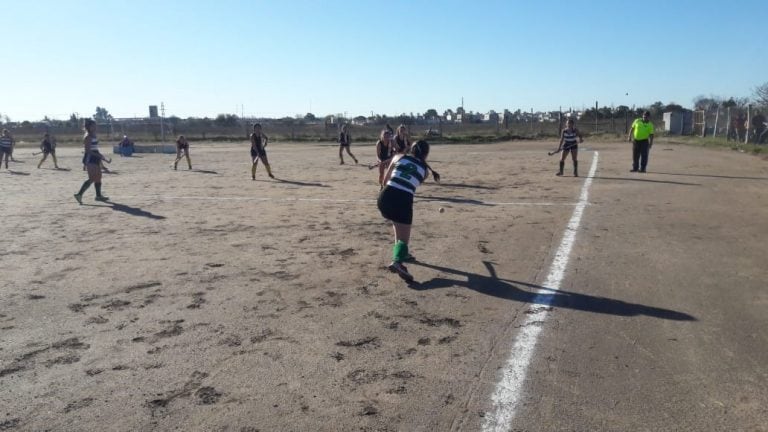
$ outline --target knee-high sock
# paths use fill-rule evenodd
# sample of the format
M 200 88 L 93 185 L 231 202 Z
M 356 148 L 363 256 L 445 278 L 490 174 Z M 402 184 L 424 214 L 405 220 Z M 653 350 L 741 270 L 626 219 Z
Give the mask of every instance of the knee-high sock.
M 578 175 L 578 161 L 573 161 L 573 163 L 574 175 Z
M 95 182 L 94 184 L 96 191 L 96 195 L 97 197 L 102 196 L 101 189 L 101 182 Z
M 564 161 L 560 161 L 559 164 L 559 173 L 562 174 L 564 169 Z
M 267 172 L 270 177 L 272 176 L 271 168 L 269 164 L 266 163 L 264 164 Z
M 407 243 L 403 242 L 402 240 L 398 240 L 393 247 L 393 262 L 403 262 L 408 255 L 408 247 Z
M 82 195 L 90 186 L 93 183 L 89 180 L 86 180 L 82 185 L 80 190 L 78 193 L 78 195 Z
M 255 162 L 253 165 L 252 163 L 252 167 L 251 174 L 252 172 L 252 177 L 255 177 L 256 169 L 257 169 L 257 165 Z

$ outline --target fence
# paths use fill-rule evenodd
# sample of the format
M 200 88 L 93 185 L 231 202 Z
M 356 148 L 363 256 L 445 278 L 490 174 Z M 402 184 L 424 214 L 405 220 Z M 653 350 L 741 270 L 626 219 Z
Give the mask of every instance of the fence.
M 262 119 L 243 119 L 232 125 L 221 125 L 211 121 L 197 119 L 166 122 L 161 126 L 159 120 L 139 119 L 127 119 L 98 124 L 98 133 L 102 141 L 116 143 L 126 134 L 136 143 L 161 142 L 174 142 L 177 135 L 183 134 L 189 141 L 232 141 L 247 140 L 251 130 L 251 124 L 258 121 L 262 124 L 264 132 L 273 140 L 336 142 L 340 125 L 336 123 L 293 121 Z M 515 139 L 557 138 L 566 118 L 565 112 L 559 119 L 542 121 L 537 119 L 508 119 L 502 122 L 459 123 L 445 122 L 408 121 L 406 125 L 411 137 L 416 139 L 427 137 L 438 142 L 482 142 Z M 17 141 L 39 142 L 45 132 L 55 137 L 59 143 L 82 141 L 82 130 L 69 124 L 48 125 L 39 123 L 9 128 Z M 632 119 L 629 115 L 620 117 L 577 120 L 576 125 L 584 135 L 607 134 L 624 135 Z M 383 122 L 378 124 L 350 125 L 350 133 L 354 142 L 375 142 L 384 126 Z M 661 125 L 661 118 L 653 119 L 657 125 Z M 397 126 L 394 119 L 389 119 L 393 127 Z

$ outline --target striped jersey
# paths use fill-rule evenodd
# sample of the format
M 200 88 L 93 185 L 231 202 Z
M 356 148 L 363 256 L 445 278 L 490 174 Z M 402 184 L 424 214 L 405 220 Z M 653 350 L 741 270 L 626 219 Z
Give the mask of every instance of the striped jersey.
M 426 176 L 426 167 L 422 161 L 411 156 L 405 156 L 396 161 L 391 176 L 386 185 L 413 194 L 414 194 L 416 189 L 424 180 Z
M 93 152 L 99 152 L 99 142 L 97 138 L 93 137 L 91 137 L 90 146 L 90 151 Z
M 5 147 L 9 148 L 12 147 L 13 140 L 12 139 L 10 136 L 3 136 L 1 137 L 0 138 L 0 147 Z
M 577 146 L 578 130 L 574 128 L 570 129 L 567 128 L 563 130 L 562 135 L 564 142 L 564 146 L 565 148 Z

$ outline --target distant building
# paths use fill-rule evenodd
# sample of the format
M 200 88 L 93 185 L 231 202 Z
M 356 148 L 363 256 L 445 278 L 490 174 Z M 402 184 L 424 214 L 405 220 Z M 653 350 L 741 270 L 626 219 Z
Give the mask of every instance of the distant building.
M 693 133 L 693 112 L 689 110 L 683 110 L 681 111 L 663 112 L 664 131 L 673 135 L 689 135 Z

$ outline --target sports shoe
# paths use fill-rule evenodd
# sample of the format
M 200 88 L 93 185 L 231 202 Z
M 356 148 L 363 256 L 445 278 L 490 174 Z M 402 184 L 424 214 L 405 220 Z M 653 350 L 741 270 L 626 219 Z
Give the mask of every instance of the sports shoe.
M 636 169 L 631 169 L 630 172 L 638 172 L 638 170 Z
M 563 173 L 562 172 L 558 172 L 557 171 L 556 176 L 563 176 Z
M 82 205 L 82 195 L 78 194 L 74 194 L 74 197 L 79 204 Z
M 416 257 L 409 253 L 403 258 L 403 262 L 409 262 L 409 263 L 418 261 L 417 260 Z
M 639 170 L 640 173 L 646 173 L 646 170 L 644 169 Z
M 105 195 L 99 195 L 101 196 L 96 196 L 95 199 L 96 201 L 105 202 L 109 201 L 109 197 L 103 196 Z
M 407 269 L 402 263 L 396 262 L 392 262 L 388 267 L 389 271 L 394 272 L 392 273 L 397 273 L 399 277 L 408 282 L 412 282 L 414 280 L 413 276 L 409 273 Z

